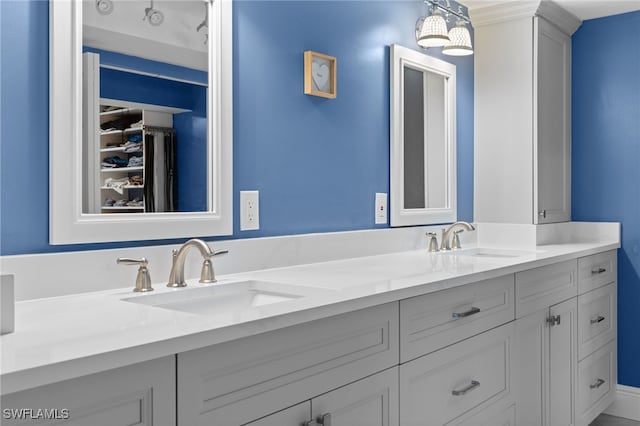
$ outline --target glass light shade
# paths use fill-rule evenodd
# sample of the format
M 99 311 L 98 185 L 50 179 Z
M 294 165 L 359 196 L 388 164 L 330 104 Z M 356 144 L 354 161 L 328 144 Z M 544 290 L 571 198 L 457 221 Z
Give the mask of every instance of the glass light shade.
M 439 9 L 435 9 L 430 16 L 427 16 L 422 23 L 417 40 L 418 45 L 422 47 L 436 47 L 445 46 L 450 40 L 447 29 L 447 24 Z
M 454 56 L 463 56 L 472 55 L 473 53 L 470 34 L 466 26 L 464 21 L 459 20 L 456 24 L 449 32 L 450 43 L 443 47 L 443 54 Z

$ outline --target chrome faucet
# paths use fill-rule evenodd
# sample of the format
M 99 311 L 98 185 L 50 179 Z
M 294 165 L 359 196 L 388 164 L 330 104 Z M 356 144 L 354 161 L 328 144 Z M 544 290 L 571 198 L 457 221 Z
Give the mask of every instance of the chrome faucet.
M 440 250 L 443 250 L 447 251 L 452 249 L 451 241 L 452 239 L 451 235 L 454 234 L 454 242 L 453 247 L 454 249 L 461 248 L 460 245 L 458 234 L 464 230 L 469 231 L 475 230 L 475 228 L 472 224 L 463 221 L 459 221 L 454 223 L 447 228 L 442 228 L 442 238 L 440 248 Z
M 172 266 L 168 282 L 167 287 L 186 287 L 186 282 L 184 276 L 184 266 L 186 257 L 191 247 L 197 247 L 204 258 L 199 283 L 212 283 L 216 282 L 213 266 L 211 259 L 215 256 L 226 254 L 227 250 L 214 251 L 203 241 L 199 239 L 191 239 L 186 242 L 177 250 L 173 250 L 172 255 Z

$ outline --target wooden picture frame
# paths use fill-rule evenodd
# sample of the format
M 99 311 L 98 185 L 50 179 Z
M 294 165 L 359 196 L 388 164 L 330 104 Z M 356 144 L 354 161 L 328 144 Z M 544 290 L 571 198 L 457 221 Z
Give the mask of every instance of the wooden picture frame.
M 304 51 L 304 94 L 332 99 L 337 97 L 337 77 L 336 68 L 337 60 L 335 57 L 311 51 Z

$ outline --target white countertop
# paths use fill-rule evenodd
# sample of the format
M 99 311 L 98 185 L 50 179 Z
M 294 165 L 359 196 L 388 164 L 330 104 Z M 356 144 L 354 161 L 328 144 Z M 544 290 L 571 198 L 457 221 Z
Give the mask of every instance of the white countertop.
M 523 252 L 517 257 L 493 257 L 464 255 L 466 251 L 431 253 L 419 250 L 280 268 L 218 277 L 217 286 L 248 279 L 274 282 L 308 288 L 313 295 L 290 301 L 216 315 L 199 315 L 124 301 L 120 299 L 136 297 L 130 288 L 27 301 L 16 303 L 16 328 L 14 333 L 0 337 L 0 367 L 1 393 L 5 394 L 232 340 L 301 323 L 520 271 L 619 248 L 619 241 L 536 246 L 536 251 Z M 190 280 L 187 289 L 169 289 L 159 282 L 154 285 L 154 294 L 176 291 L 187 291 L 204 285 Z

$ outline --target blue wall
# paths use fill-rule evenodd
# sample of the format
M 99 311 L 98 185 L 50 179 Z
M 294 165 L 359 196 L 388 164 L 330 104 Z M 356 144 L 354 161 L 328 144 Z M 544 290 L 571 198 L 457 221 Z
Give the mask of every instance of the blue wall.
M 374 192 L 389 192 L 389 44 L 396 43 L 416 48 L 414 30 L 416 20 L 424 11 L 422 1 L 354 1 L 235 1 L 234 12 L 234 238 L 374 228 Z M 48 2 L 30 1 L 0 1 L 2 12 L 2 120 L 3 124 L 0 152 L 2 186 L 0 236 L 0 251 L 3 255 L 159 244 L 155 241 L 84 245 L 49 246 L 48 238 Z M 458 82 L 457 134 L 458 146 L 458 218 L 473 220 L 473 57 L 445 59 L 457 64 Z M 304 50 L 314 50 L 338 57 L 338 99 L 329 100 L 303 95 L 303 54 Z M 259 231 L 240 232 L 237 221 L 239 190 L 260 189 L 261 227 Z
M 586 21 L 573 36 L 572 103 L 573 112 L 572 127 L 572 219 L 582 221 L 616 221 L 622 223 L 622 247 L 618 255 L 618 292 L 619 384 L 640 387 L 640 321 L 637 316 L 640 305 L 640 11 L 626 14 Z

